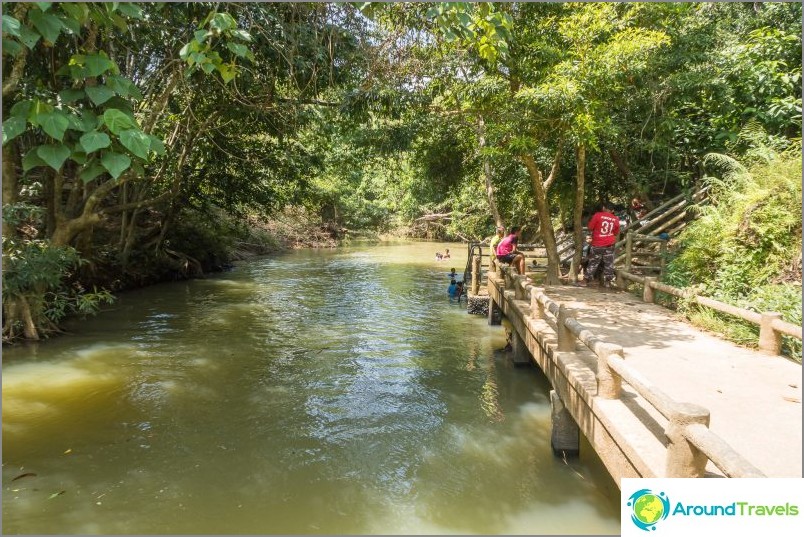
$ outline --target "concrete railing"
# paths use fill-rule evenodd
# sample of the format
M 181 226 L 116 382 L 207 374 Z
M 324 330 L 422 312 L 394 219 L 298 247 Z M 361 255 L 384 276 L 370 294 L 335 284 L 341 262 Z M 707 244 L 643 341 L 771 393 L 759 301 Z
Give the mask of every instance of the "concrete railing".
M 543 288 L 535 286 L 526 276 L 518 275 L 508 267 L 502 270 L 504 290 L 514 290 L 514 299 L 525 300 L 530 297 L 530 317 L 543 320 L 556 332 L 558 352 L 574 352 L 577 339 L 597 357 L 597 370 L 595 374 L 597 387 L 596 396 L 605 399 L 621 399 L 623 380 L 669 421 L 664 431 L 669 442 L 667 450 L 665 477 L 704 477 L 706 464 L 709 460 L 728 477 L 766 477 L 763 473 L 739 454 L 709 428 L 710 413 L 707 409 L 697 405 L 675 401 L 626 363 L 622 346 L 605 342 L 577 320 L 575 311 L 550 299 Z
M 629 280 L 643 285 L 643 301 L 648 302 L 655 302 L 655 291 L 659 291 L 682 299 L 689 300 L 719 312 L 734 316 L 760 326 L 758 346 L 760 351 L 768 354 L 780 355 L 782 346 L 782 334 L 802 340 L 802 327 L 782 320 L 779 312 L 766 312 L 760 313 L 731 305 L 714 299 L 697 295 L 691 290 L 678 288 L 662 283 L 651 277 L 642 277 L 632 274 L 625 270 L 615 269 L 618 286 L 625 289 Z

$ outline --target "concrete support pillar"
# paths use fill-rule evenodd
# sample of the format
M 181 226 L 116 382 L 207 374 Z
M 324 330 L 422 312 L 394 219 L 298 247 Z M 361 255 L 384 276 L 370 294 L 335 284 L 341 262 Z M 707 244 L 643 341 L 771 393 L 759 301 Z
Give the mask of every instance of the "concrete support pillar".
M 472 261 L 472 273 L 471 290 L 471 294 L 476 295 L 479 293 L 482 276 L 481 271 L 481 255 L 474 255 Z
M 514 365 L 519 366 L 530 365 L 531 360 L 529 351 L 523 339 L 521 338 L 516 330 L 512 328 L 512 354 L 511 354 Z
M 500 325 L 502 318 L 502 311 L 499 306 L 494 300 L 493 298 L 489 297 L 488 310 L 488 325 Z
M 557 350 L 561 352 L 571 352 L 575 351 L 575 335 L 565 326 L 565 322 L 568 317 L 574 316 L 574 311 L 562 304 L 560 305 L 557 320 L 557 326 L 558 330 L 557 335 Z
M 602 344 L 598 350 L 597 373 L 596 377 L 597 385 L 597 395 L 602 398 L 607 399 L 619 399 L 621 392 L 622 379 L 610 366 L 608 362 L 609 357 L 616 356 L 623 358 L 623 348 L 617 345 L 607 344 Z
M 643 301 L 646 302 L 653 303 L 655 299 L 654 289 L 651 285 L 651 283 L 655 282 L 657 278 L 645 276 L 644 280 L 643 297 Z
M 531 287 L 531 317 L 535 319 L 539 319 L 544 318 L 544 309 L 542 304 L 538 300 L 538 296 L 544 293 L 544 288 L 536 287 Z
M 781 354 L 782 338 L 781 333 L 775 331 L 772 327 L 773 320 L 781 319 L 782 315 L 776 312 L 763 312 L 761 316 L 759 340 L 759 350 L 764 353 L 773 355 L 777 355 Z
M 515 299 L 520 300 L 526 300 L 528 296 L 524 286 L 527 284 L 527 277 L 523 275 L 514 275 L 514 281 Z
M 555 390 L 550 390 L 551 412 L 551 446 L 555 456 L 564 457 L 564 456 L 575 457 L 579 455 L 580 441 L 580 429 Z
M 709 427 L 710 415 L 707 409 L 697 405 L 686 403 L 678 403 L 670 417 L 668 425 L 665 432 L 670 442 L 668 446 L 667 455 L 665 477 L 694 478 L 704 477 L 706 464 L 708 460 L 707 456 L 687 440 L 683 435 L 683 431 L 686 426 L 692 424 L 702 424 Z

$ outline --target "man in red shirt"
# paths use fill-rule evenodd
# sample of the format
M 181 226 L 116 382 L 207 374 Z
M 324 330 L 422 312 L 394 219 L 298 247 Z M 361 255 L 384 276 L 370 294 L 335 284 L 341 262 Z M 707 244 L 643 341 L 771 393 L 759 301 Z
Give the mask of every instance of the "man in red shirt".
M 497 258 L 500 262 L 508 263 L 517 269 L 519 274 L 524 275 L 525 271 L 524 255 L 516 249 L 519 238 L 521 234 L 521 230 L 519 226 L 515 226 L 510 229 L 510 234 L 499 242 L 496 252 Z
M 581 285 L 585 286 L 592 278 L 602 262 L 605 287 L 610 287 L 615 276 L 614 269 L 614 248 L 620 228 L 619 218 L 612 213 L 606 202 L 600 204 L 599 209 L 588 222 L 587 227 L 592 235 L 589 255 L 590 259 L 585 269 L 584 280 Z

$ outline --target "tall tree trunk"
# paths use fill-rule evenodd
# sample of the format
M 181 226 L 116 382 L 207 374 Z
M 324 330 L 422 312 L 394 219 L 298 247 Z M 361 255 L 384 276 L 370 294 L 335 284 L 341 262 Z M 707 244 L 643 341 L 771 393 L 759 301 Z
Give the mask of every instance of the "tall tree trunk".
M 584 202 L 585 176 L 585 164 L 586 158 L 585 145 L 581 142 L 576 148 L 577 173 L 574 212 L 573 217 L 574 241 L 574 252 L 572 260 L 572 267 L 576 270 L 570 270 L 569 278 L 571 282 L 577 282 L 577 269 L 580 265 L 584 239 L 582 225 L 582 218 Z
M 521 156 L 530 176 L 543 239 L 548 260 L 545 285 L 558 285 L 560 281 L 560 261 L 557 251 L 555 236 L 550 217 L 550 208 L 546 190 L 555 178 L 561 153 L 561 145 L 559 145 L 554 161 L 553 167 L 547 181 L 543 182 L 542 174 L 531 155 L 525 155 Z
M 485 185 L 485 189 L 489 206 L 496 226 L 503 226 L 504 224 L 498 209 L 496 201 L 496 197 L 492 181 L 492 173 L 490 159 L 482 153 L 486 146 L 485 129 L 485 123 L 482 115 L 479 114 L 477 130 L 479 152 L 483 162 L 483 170 Z

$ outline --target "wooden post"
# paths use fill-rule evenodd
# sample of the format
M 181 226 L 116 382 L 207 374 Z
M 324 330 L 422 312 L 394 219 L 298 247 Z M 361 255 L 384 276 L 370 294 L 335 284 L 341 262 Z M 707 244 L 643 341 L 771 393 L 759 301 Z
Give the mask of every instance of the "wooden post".
M 557 320 L 557 350 L 561 352 L 571 352 L 575 351 L 575 335 L 566 327 L 565 322 L 568 317 L 574 316 L 575 312 L 569 308 L 562 304 L 560 305 Z
M 474 255 L 472 261 L 472 274 L 471 293 L 475 295 L 479 294 L 480 285 L 482 276 L 481 273 L 481 255 Z
M 623 276 L 623 272 L 618 270 L 617 272 L 616 270 L 616 278 L 615 282 L 617 287 L 624 290 L 627 290 L 628 280 Z
M 704 477 L 706 464 L 708 460 L 707 456 L 686 439 L 683 435 L 683 431 L 686 426 L 692 424 L 702 424 L 709 427 L 710 415 L 707 409 L 697 405 L 686 403 L 677 403 L 665 431 L 670 443 L 668 447 L 666 464 L 665 477 L 688 478 L 697 478 Z
M 656 277 L 647 277 L 647 275 L 644 279 L 643 297 L 643 301 L 646 302 L 653 303 L 655 299 L 655 295 L 654 290 L 651 284 L 656 281 Z
M 544 318 L 544 310 L 542 305 L 538 298 L 539 295 L 544 293 L 544 288 L 536 287 L 531 287 L 531 317 L 535 319 L 539 319 Z
M 619 399 L 621 392 L 622 379 L 610 366 L 608 361 L 609 357 L 614 356 L 623 357 L 623 349 L 619 345 L 607 344 L 602 344 L 598 350 L 597 355 L 597 373 L 596 377 L 597 383 L 597 395 L 604 399 Z
M 626 241 L 625 264 L 625 271 L 631 273 L 632 261 L 633 235 L 633 232 L 629 230 L 626 235 Z
M 764 353 L 778 356 L 781 352 L 782 338 L 781 333 L 775 331 L 772 326 L 773 321 L 782 317 L 781 313 L 773 312 L 763 312 L 761 315 L 759 341 L 759 350 Z

